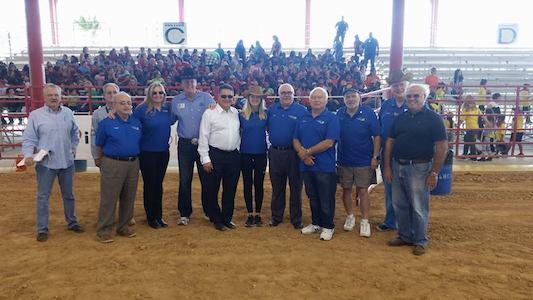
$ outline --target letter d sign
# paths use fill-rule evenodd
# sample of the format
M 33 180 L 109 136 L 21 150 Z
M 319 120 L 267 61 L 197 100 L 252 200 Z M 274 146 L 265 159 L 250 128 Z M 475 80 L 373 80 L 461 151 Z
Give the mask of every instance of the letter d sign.
M 498 44 L 511 44 L 515 42 L 517 37 L 518 31 L 518 24 L 500 24 L 498 27 Z

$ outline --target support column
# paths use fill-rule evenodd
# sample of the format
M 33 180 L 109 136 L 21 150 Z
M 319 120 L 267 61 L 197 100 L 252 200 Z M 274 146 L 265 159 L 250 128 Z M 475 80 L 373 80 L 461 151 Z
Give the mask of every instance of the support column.
M 184 4 L 185 0 L 178 0 L 179 2 L 179 21 L 181 22 L 185 22 L 185 17 Z
M 311 0 L 306 0 L 306 5 L 305 9 L 306 13 L 305 18 L 305 39 L 304 46 L 305 44 L 305 49 L 308 49 L 310 46 L 310 32 L 311 6 Z
M 390 52 L 389 73 L 393 70 L 401 69 L 403 62 L 403 44 L 404 22 L 405 0 L 393 0 L 393 9 L 392 30 Z
M 57 10 L 57 0 L 49 0 L 49 5 L 50 19 L 52 35 L 52 43 L 55 47 L 59 45 L 58 32 Z
M 39 0 L 25 0 L 26 18 L 28 48 L 30 75 L 30 79 L 31 85 L 30 89 L 31 101 L 31 111 L 43 105 L 44 101 L 44 97 L 43 88 L 45 83 L 44 76 L 44 64 L 42 44 L 40 16 L 39 4 Z
M 431 21 L 430 42 L 430 47 L 435 47 L 436 43 L 436 39 L 438 24 L 438 0 L 431 0 Z

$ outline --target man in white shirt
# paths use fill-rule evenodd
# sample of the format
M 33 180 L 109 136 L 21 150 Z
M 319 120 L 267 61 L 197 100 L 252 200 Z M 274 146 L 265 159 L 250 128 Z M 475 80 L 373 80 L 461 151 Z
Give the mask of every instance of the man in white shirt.
M 198 145 L 198 151 L 203 168 L 207 174 L 206 178 L 207 196 L 207 214 L 214 226 L 217 230 L 224 231 L 228 228 L 235 229 L 236 227 L 232 220 L 235 194 L 240 173 L 240 155 L 238 148 L 240 144 L 239 123 L 238 111 L 232 106 L 234 95 L 233 87 L 224 83 L 219 88 L 217 103 L 216 108 L 207 110 L 203 114 L 200 126 Z M 217 199 L 221 180 L 223 185 L 222 202 L 222 210 L 220 207 Z

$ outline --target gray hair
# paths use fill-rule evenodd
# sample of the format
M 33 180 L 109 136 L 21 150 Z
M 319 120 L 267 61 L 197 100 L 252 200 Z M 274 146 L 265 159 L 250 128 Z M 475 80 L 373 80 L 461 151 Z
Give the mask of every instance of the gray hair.
M 114 83 L 107 83 L 103 85 L 102 90 L 105 91 L 107 87 L 112 86 L 116 88 L 118 92 L 119 90 L 120 92 L 120 89 L 118 85 Z
M 320 87 L 316 87 L 310 92 L 309 96 L 311 99 L 311 97 L 314 93 L 321 92 L 325 95 L 325 100 L 327 104 L 328 98 L 328 94 L 327 90 L 323 89 L 325 88 Z
M 60 95 L 62 92 L 62 88 L 59 86 L 55 84 L 51 83 L 47 83 L 46 85 L 45 83 L 44 89 L 51 88 L 55 88 L 58 92 Z
M 280 91 L 282 87 L 286 86 L 290 87 L 290 88 L 293 93 L 293 95 L 295 91 L 293 86 L 291 84 L 287 83 L 285 83 L 281 84 L 278 88 L 278 96 L 280 93 Z
M 424 100 L 428 97 L 429 93 L 430 90 L 428 85 L 426 84 L 411 84 L 407 87 L 406 91 L 412 88 L 417 88 L 421 89 L 424 93 L 425 97 L 424 96 Z
M 113 95 L 112 102 L 115 103 L 117 102 L 117 98 L 120 96 L 127 96 L 131 101 L 131 97 L 128 93 L 121 91 L 122 92 L 118 92 L 118 93 Z

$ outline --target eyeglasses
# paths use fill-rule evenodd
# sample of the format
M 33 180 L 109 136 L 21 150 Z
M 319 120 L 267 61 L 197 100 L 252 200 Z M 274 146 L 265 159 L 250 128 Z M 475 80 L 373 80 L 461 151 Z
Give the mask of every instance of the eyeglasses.
M 413 99 L 417 100 L 421 98 L 422 95 L 420 94 L 406 94 L 406 99 Z
M 154 95 L 160 94 L 158 95 L 165 95 L 165 92 L 161 91 L 157 91 L 152 93 Z
M 291 95 L 294 93 L 291 91 L 284 91 L 279 93 L 281 94 L 279 95 Z
M 220 95 L 220 98 L 225 99 L 231 99 L 235 96 L 233 95 Z

